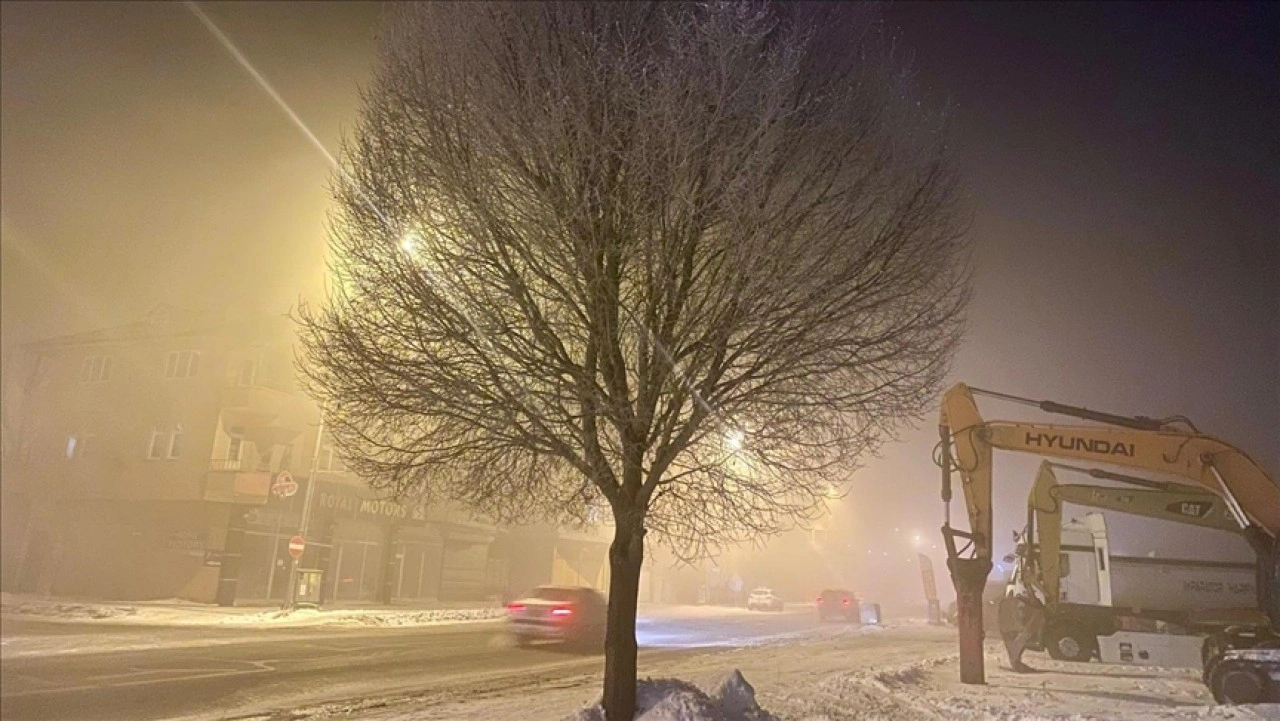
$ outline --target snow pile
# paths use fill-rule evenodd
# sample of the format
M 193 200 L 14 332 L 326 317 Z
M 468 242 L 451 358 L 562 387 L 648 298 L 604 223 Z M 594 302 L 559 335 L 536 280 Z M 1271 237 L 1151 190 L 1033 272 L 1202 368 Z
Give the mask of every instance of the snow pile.
M 124 606 L 63 602 L 40 599 L 27 599 L 0 592 L 0 613 L 30 615 L 73 620 L 126 618 L 137 614 L 137 609 L 132 606 Z
M 70 622 L 99 621 L 137 625 L 193 626 L 255 626 L 266 625 L 295 626 L 328 625 L 372 627 L 404 627 L 491 620 L 504 617 L 504 609 L 498 607 L 418 609 L 394 608 L 360 609 L 256 609 L 241 607 L 223 607 L 178 600 L 132 602 L 127 605 L 98 600 L 60 599 L 22 594 L 0 593 L 0 614 L 37 616 L 43 619 Z
M 759 707 L 755 700 L 754 688 L 748 683 L 739 671 L 735 670 L 721 684 L 714 695 L 709 695 L 691 683 L 677 679 L 647 679 L 637 683 L 637 709 L 635 721 L 780 721 Z M 600 701 L 568 717 L 564 721 L 605 721 L 604 711 Z
M 885 687 L 891 689 L 903 686 L 917 685 L 923 682 L 925 677 L 925 670 L 921 664 L 913 664 L 906 667 L 875 673 L 874 679 Z
M 404 627 L 491 620 L 505 617 L 504 608 L 486 608 L 417 610 L 324 610 L 305 608 L 301 609 L 273 610 L 244 616 L 233 616 L 222 619 L 220 623 L 230 625 L 328 625 L 374 627 Z

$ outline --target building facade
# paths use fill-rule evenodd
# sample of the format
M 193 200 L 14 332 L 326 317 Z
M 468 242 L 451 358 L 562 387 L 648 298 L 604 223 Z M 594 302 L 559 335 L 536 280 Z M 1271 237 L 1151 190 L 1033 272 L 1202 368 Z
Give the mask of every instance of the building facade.
M 5 590 L 125 600 L 178 598 L 226 604 L 278 602 L 289 592 L 289 539 L 299 532 L 308 496 L 312 505 L 301 568 L 321 571 L 321 601 L 346 604 L 468 600 L 513 596 L 538 583 L 561 582 L 606 587 L 608 528 L 579 533 L 547 527 L 500 528 L 446 504 L 418 505 L 381 497 L 345 469 L 320 428 L 318 407 L 296 386 L 292 325 L 287 318 L 220 320 L 160 307 L 140 323 L 35 343 L 29 348 L 20 416 L 7 431 L 3 485 L 3 581 Z

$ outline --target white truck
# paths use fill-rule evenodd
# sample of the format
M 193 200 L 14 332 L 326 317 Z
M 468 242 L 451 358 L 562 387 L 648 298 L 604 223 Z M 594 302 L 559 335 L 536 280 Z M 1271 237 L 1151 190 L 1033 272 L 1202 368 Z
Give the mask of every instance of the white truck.
M 1116 556 L 1111 553 L 1105 520 L 1101 513 L 1088 513 L 1083 520 L 1062 523 L 1058 562 L 1060 579 L 1057 604 L 1049 604 L 1041 643 L 1053 658 L 1085 662 L 1096 656 L 1104 662 L 1176 667 L 1200 668 L 1203 636 L 1227 626 L 1256 619 L 1256 564 L 1165 558 Z M 1020 558 L 1010 582 L 1010 592 L 1021 583 L 1024 564 Z M 1018 550 L 1021 558 L 1039 548 L 1027 549 L 1024 542 Z

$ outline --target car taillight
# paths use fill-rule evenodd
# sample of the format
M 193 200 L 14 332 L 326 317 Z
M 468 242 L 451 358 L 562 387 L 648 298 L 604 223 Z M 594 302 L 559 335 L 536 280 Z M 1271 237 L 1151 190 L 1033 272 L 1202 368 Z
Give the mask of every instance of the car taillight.
M 519 613 L 525 611 L 525 605 L 518 603 L 511 603 L 506 607 L 508 612 L 513 613 Z
M 846 606 L 850 605 L 850 599 L 846 598 L 845 598 L 841 601 L 842 605 Z
M 570 607 L 560 606 L 552 609 L 551 614 L 553 616 L 566 617 L 572 615 L 572 610 Z

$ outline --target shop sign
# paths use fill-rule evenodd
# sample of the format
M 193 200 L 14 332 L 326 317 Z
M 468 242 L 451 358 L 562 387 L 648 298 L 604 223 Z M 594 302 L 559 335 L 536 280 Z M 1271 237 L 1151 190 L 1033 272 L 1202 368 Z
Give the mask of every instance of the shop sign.
M 282 470 L 276 476 L 271 487 L 271 493 L 279 498 L 288 498 L 296 494 L 299 488 L 299 484 L 295 481 L 290 473 L 286 470 Z
M 188 532 L 174 532 L 165 537 L 163 544 L 164 548 L 171 550 L 195 552 L 203 553 L 205 550 L 205 542 L 202 534 L 186 531 Z
M 350 517 L 371 520 L 409 520 L 421 522 L 426 520 L 425 510 L 420 507 L 410 507 L 392 500 L 369 498 L 363 498 L 353 489 L 346 489 L 330 484 L 322 484 L 317 490 L 317 507 Z

